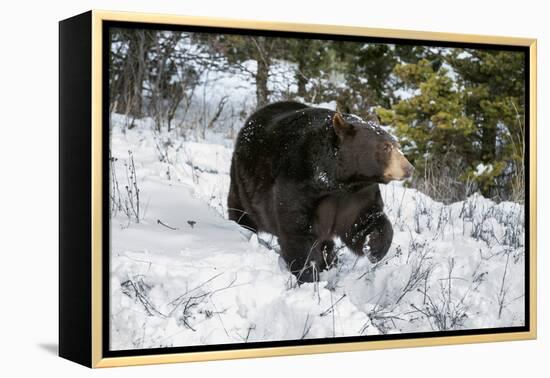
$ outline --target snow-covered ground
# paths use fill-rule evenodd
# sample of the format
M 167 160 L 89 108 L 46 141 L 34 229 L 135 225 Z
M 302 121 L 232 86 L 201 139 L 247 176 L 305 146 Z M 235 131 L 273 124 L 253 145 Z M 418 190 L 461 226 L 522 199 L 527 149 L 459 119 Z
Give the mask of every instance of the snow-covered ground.
M 123 132 L 124 120 L 113 114 L 111 146 L 114 191 L 111 225 L 110 286 L 110 337 L 112 350 L 348 336 L 516 326 L 524 324 L 524 211 L 522 205 L 508 202 L 497 204 L 478 195 L 450 205 L 443 205 L 412 189 L 404 189 L 399 182 L 381 186 L 387 213 L 394 226 L 395 235 L 391 249 L 382 261 L 373 265 L 365 258 L 357 258 L 340 245 L 338 266 L 322 273 L 320 283 L 298 285 L 278 256 L 276 241 L 269 235 L 256 235 L 227 220 L 226 210 L 232 142 L 220 134 L 208 133 L 205 141 L 186 141 L 169 134 L 154 134 L 149 121 L 139 121 L 136 128 Z

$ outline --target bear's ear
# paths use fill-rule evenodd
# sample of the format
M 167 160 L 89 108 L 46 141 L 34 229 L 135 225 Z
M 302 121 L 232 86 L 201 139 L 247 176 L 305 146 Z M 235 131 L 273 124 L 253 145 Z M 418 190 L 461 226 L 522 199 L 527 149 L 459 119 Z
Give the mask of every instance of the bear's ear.
M 355 132 L 353 125 L 345 121 L 341 113 L 337 112 L 334 114 L 333 121 L 333 127 L 336 134 L 341 140 L 348 136 L 352 136 Z
M 380 120 L 377 114 L 373 113 L 372 113 L 368 115 L 365 120 L 368 122 L 371 122 L 377 125 L 380 125 Z

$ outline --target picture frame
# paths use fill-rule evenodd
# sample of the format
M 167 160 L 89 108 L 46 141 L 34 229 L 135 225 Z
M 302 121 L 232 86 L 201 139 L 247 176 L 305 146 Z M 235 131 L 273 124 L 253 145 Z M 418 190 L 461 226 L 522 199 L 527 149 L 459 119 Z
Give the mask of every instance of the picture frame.
M 537 174 L 536 156 L 537 90 L 536 39 L 461 34 L 329 25 L 299 24 L 167 15 L 131 13 L 93 10 L 59 22 L 59 127 L 60 184 L 59 265 L 59 356 L 91 368 L 209 360 L 335 352 L 535 339 L 537 334 L 536 248 Z M 109 220 L 110 163 L 109 54 L 111 43 L 109 32 L 118 27 L 223 34 L 255 35 L 288 38 L 314 38 L 323 40 L 366 41 L 382 43 L 508 50 L 524 54 L 525 125 L 524 158 L 525 173 L 523 206 L 525 227 L 522 244 L 525 273 L 523 284 L 523 325 L 506 327 L 485 327 L 469 329 L 324 338 L 271 340 L 222 344 L 182 345 L 113 350 L 109 342 L 112 314 L 108 310 L 111 296 L 109 258 L 111 230 Z M 161 224 L 166 228 L 174 228 L 168 224 Z M 186 232 L 193 229 L 194 222 Z

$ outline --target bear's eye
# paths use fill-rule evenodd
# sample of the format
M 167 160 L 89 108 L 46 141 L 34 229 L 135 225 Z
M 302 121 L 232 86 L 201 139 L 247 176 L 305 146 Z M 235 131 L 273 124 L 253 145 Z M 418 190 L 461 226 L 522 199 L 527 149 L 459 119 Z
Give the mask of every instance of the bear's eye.
M 389 152 L 393 149 L 393 147 L 391 143 L 385 143 L 384 146 L 384 151 Z

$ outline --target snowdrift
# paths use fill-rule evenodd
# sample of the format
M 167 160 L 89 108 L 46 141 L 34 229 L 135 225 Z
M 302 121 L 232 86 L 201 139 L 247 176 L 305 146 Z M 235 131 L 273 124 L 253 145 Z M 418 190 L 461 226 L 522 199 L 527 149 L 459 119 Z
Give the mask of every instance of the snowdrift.
M 256 235 L 226 219 L 226 208 L 232 143 L 218 134 L 208 133 L 204 141 L 186 141 L 169 134 L 155 134 L 145 120 L 130 130 L 124 130 L 122 116 L 112 115 L 111 146 L 112 188 L 110 278 L 110 336 L 112 350 L 249 342 L 518 326 L 524 325 L 525 263 L 524 211 L 522 205 L 508 202 L 497 204 L 476 194 L 461 202 L 445 205 L 399 183 L 381 186 L 386 212 L 393 224 L 395 233 L 391 249 L 382 261 L 373 265 L 365 258 L 358 258 L 339 243 L 339 265 L 322 273 L 320 282 L 298 286 L 280 258 L 275 238 L 269 235 Z M 139 197 L 139 209 L 136 213 L 136 193 Z

